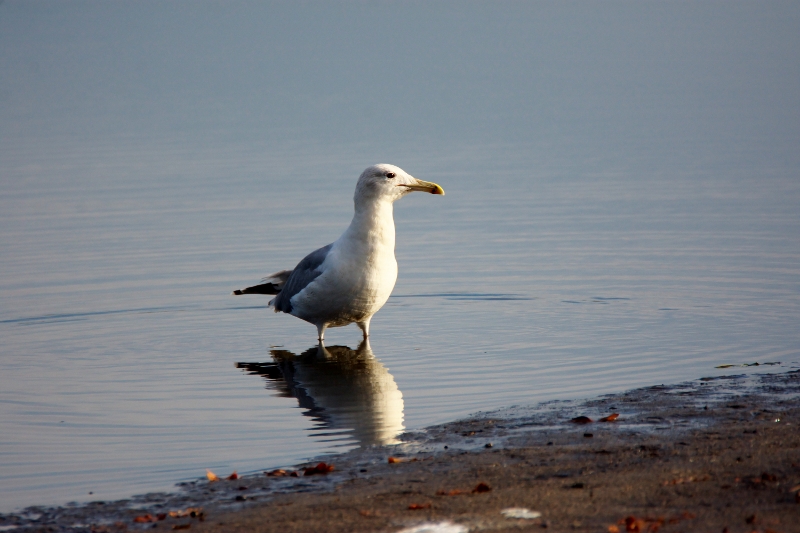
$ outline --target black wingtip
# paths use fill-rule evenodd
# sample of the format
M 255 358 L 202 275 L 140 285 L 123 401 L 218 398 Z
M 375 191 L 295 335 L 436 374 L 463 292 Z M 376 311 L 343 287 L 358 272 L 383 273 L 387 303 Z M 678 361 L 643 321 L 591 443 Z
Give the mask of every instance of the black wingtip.
M 266 295 L 275 295 L 279 293 L 280 289 L 270 282 L 250 287 L 240 290 L 234 290 L 231 295 L 259 294 Z

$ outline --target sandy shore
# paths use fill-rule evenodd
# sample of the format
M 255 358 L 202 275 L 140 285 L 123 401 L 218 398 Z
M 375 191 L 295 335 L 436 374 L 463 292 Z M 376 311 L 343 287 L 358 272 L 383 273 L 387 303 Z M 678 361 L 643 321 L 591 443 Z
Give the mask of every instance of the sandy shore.
M 405 435 L 403 445 L 359 450 L 329 459 L 335 469 L 328 474 L 304 475 L 300 464 L 298 477 L 252 476 L 215 482 L 199 481 L 185 485 L 177 494 L 152 494 L 126 501 L 53 508 L 34 508 L 12 515 L 0 515 L 0 528 L 11 532 L 56 531 L 190 530 L 208 532 L 367 532 L 429 531 L 443 533 L 474 531 L 633 531 L 800 532 L 800 371 L 777 374 L 708 378 L 678 385 L 645 388 L 580 402 L 552 402 L 530 408 L 509 409 Z M 510 508 L 527 508 L 529 518 L 506 517 L 501 511 Z M 620 415 L 615 421 L 599 421 L 614 412 Z M 571 421 L 580 416 L 593 420 L 585 423 Z

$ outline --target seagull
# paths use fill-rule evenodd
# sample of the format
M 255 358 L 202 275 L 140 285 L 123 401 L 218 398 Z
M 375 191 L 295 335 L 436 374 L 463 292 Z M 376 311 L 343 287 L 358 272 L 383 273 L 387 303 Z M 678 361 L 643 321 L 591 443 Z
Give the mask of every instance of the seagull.
M 345 326 L 354 323 L 362 330 L 365 341 L 369 336 L 369 326 L 372 317 L 388 300 L 397 279 L 397 264 L 395 256 L 395 230 L 393 216 L 393 203 L 410 192 L 421 191 L 444 196 L 444 190 L 438 184 L 417 179 L 395 165 L 378 164 L 369 167 L 359 176 L 354 195 L 355 212 L 349 227 L 336 241 L 312 252 L 300 261 L 294 269 L 276 272 L 264 278 L 261 284 L 233 291 L 233 295 L 255 294 L 278 295 L 268 303 L 275 311 L 290 314 L 316 326 L 319 342 L 323 344 L 325 328 Z

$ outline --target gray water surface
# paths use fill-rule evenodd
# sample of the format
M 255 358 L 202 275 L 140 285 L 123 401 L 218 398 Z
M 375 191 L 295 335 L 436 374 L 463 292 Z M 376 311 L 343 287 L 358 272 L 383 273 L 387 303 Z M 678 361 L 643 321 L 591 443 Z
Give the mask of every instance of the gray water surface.
M 800 77 L 797 3 L 518 3 L 496 9 L 481 3 L 146 3 L 62 2 L 47 4 L 5 1 L 0 13 L 0 512 L 27 505 L 130 497 L 203 476 L 207 467 L 223 476 L 291 465 L 313 456 L 393 441 L 399 433 L 490 409 L 607 393 L 707 376 L 797 368 L 800 360 Z M 395 163 L 417 177 L 442 184 L 446 197 L 413 194 L 396 203 L 398 282 L 388 304 L 374 317 L 369 347 L 355 326 L 328 330 L 326 351 L 317 349 L 315 327 L 267 308 L 268 297 L 229 295 L 336 239 L 351 220 L 354 183 L 366 165 Z M 717 368 L 759 362 L 780 365 Z
M 133 187 L 113 169 L 126 169 L 129 155 L 111 151 L 91 155 L 103 173 L 93 177 L 77 169 L 40 162 L 36 176 L 70 175 L 58 188 L 37 188 L 35 175 L 4 190 L 2 212 L 2 412 L 2 500 L 7 508 L 37 502 L 117 498 L 155 489 L 168 489 L 177 481 L 203 475 L 205 467 L 221 473 L 285 466 L 316 454 L 393 441 L 396 432 L 442 422 L 480 410 L 558 398 L 576 398 L 656 383 L 665 383 L 740 370 L 714 370 L 715 365 L 778 361 L 797 367 L 800 263 L 797 180 L 773 171 L 678 172 L 665 178 L 634 171 L 553 175 L 525 171 L 523 152 L 519 168 L 454 167 L 430 155 L 407 170 L 443 185 L 447 196 L 411 195 L 396 204 L 400 276 L 393 296 L 375 318 L 369 350 L 359 350 L 360 332 L 355 326 L 331 330 L 326 341 L 334 355 L 317 354 L 314 326 L 267 308 L 268 296 L 231 297 L 228 293 L 272 271 L 291 266 L 307 251 L 332 241 L 349 221 L 357 167 L 343 175 L 300 173 L 264 164 L 265 171 L 225 170 L 227 179 L 215 180 L 213 161 L 190 182 L 158 174 L 160 167 L 183 167 L 182 153 L 161 152 Z

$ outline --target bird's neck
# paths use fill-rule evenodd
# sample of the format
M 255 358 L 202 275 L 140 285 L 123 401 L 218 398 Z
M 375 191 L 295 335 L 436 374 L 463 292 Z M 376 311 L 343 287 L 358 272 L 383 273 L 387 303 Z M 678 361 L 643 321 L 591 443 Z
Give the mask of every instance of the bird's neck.
M 395 244 L 395 230 L 393 218 L 393 204 L 389 201 L 376 201 L 370 202 L 356 203 L 354 216 L 350 225 L 345 234 L 355 242 L 363 243 L 371 248 L 388 248 L 393 252 Z

